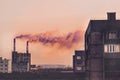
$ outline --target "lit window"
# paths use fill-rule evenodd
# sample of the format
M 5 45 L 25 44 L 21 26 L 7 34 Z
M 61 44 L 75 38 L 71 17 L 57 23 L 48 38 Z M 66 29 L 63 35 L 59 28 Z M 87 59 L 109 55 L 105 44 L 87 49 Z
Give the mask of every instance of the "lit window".
M 76 67 L 76 70 L 82 70 L 82 68 L 80 67 Z
M 105 45 L 104 46 L 104 52 L 109 53 L 120 52 L 120 45 L 118 44 L 107 44 Z
M 81 56 L 77 56 L 77 59 L 81 59 Z

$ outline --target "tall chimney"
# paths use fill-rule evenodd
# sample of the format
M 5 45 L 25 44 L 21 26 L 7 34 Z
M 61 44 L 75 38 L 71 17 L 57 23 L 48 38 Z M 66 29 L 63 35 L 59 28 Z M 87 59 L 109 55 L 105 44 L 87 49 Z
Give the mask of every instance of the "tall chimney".
M 13 46 L 13 50 L 15 53 L 16 49 L 16 39 L 14 37 Z
M 109 20 L 113 20 L 111 21 L 116 20 L 116 13 L 114 12 L 108 12 L 107 15 L 107 19 Z
M 29 48 L 28 50 L 29 46 L 29 41 L 27 41 L 26 46 L 26 53 L 29 53 Z

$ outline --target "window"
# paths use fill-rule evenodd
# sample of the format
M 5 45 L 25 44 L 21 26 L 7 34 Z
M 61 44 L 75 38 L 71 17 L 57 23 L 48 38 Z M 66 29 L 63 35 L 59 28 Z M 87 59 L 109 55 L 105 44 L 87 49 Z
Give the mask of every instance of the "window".
M 105 45 L 104 46 L 104 52 L 109 53 L 120 52 L 120 45 L 118 44 L 107 44 Z
M 5 65 L 6 68 L 8 65 Z
M 77 63 L 76 66 L 81 66 L 81 64 L 79 63 Z
M 5 70 L 8 70 L 6 67 Z
M 99 32 L 92 32 L 91 35 L 91 42 L 94 43 L 101 43 L 102 39 L 102 34 Z
M 77 59 L 81 59 L 81 56 L 77 56 Z
M 76 70 L 82 70 L 82 68 L 80 67 L 76 67 Z
M 110 32 L 108 35 L 109 39 L 117 39 L 117 33 L 115 32 Z

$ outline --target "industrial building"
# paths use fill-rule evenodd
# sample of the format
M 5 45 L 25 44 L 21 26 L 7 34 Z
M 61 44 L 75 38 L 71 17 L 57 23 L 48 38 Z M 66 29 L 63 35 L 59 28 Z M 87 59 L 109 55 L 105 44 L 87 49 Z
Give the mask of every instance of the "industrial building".
M 116 20 L 116 13 L 114 12 L 110 13 L 107 13 L 107 20 L 90 20 L 88 27 L 85 34 L 85 46 L 86 62 L 86 70 L 88 74 L 88 80 L 120 80 L 120 20 Z
M 29 72 L 30 71 L 31 59 L 31 55 L 28 50 L 29 45 L 28 47 L 29 42 L 27 40 L 26 49 L 26 53 L 20 53 L 16 51 L 16 39 L 14 39 L 14 44 L 13 49 L 14 47 L 12 54 L 12 72 Z
M 75 51 L 75 55 L 73 55 L 73 71 L 76 72 L 85 72 L 85 51 Z
M 0 73 L 8 73 L 9 71 L 9 60 L 5 58 L 3 59 L 1 56 L 0 58 Z

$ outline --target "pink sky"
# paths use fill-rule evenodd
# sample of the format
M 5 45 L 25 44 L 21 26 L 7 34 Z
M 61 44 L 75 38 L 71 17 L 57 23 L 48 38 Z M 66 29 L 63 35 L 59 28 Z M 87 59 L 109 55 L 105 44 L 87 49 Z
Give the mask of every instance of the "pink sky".
M 11 52 L 13 47 L 13 43 L 12 41 L 15 36 L 19 34 L 25 34 L 29 33 L 31 34 L 42 33 L 52 31 L 57 31 L 61 34 L 66 34 L 70 32 L 75 32 L 73 31 L 80 30 L 81 32 L 81 38 L 79 44 L 75 45 L 74 48 L 67 50 L 69 49 L 57 49 L 56 46 L 51 47 L 47 47 L 43 45 L 39 44 L 30 44 L 30 50 L 32 57 L 32 63 L 39 64 L 59 64 L 72 65 L 72 55 L 74 54 L 74 50 L 76 49 L 79 50 L 84 49 L 84 33 L 87 27 L 88 23 L 90 19 L 106 19 L 106 12 L 110 12 L 113 11 L 117 13 L 117 18 L 119 18 L 120 20 L 120 4 L 119 6 L 120 1 L 118 0 L 108 0 L 110 1 L 104 0 L 0 0 L 0 46 L 0 56 L 6 57 L 10 59 L 11 59 Z M 17 40 L 17 50 L 20 52 L 25 52 L 25 42 L 21 41 L 22 40 Z

